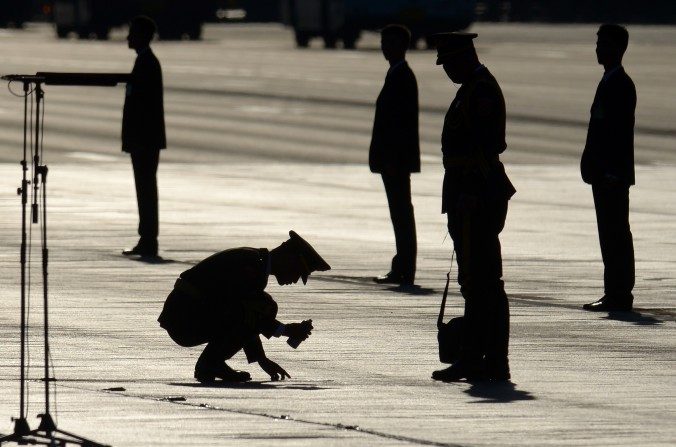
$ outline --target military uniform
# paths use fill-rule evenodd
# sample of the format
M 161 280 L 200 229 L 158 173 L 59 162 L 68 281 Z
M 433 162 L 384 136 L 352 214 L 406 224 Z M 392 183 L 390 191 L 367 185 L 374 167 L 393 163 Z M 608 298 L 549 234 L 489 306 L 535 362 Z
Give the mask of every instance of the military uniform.
M 442 198 L 442 212 L 447 214 L 449 232 L 454 244 L 459 268 L 458 279 L 465 302 L 465 319 L 467 331 L 464 343 L 462 358 L 479 365 L 484 359 L 487 370 L 501 377 L 508 377 L 509 306 L 502 279 L 502 262 L 499 235 L 505 224 L 508 201 L 515 192 L 498 157 L 506 149 L 505 134 L 506 111 L 504 98 L 498 83 L 486 67 L 480 65 L 462 84 L 445 117 L 442 139 L 442 148 L 445 171 Z
M 165 302 L 163 310 L 158 319 L 160 324 L 177 344 L 188 348 L 207 343 L 195 366 L 195 378 L 202 382 L 210 382 L 217 378 L 229 381 L 240 381 L 251 380 L 248 373 L 234 371 L 224 363 L 243 348 L 249 363 L 257 362 L 264 368 L 271 363 L 265 355 L 259 334 L 269 337 L 289 336 L 289 344 L 294 348 L 311 334 L 311 320 L 285 325 L 276 320 L 278 307 L 273 298 L 264 291 L 272 273 L 280 284 L 290 284 L 302 278 L 304 285 L 313 271 L 329 271 L 330 267 L 310 244 L 293 231 L 289 231 L 289 239 L 271 251 L 246 247 L 224 250 L 203 260 L 193 267 L 181 273 Z M 279 371 L 288 374 L 276 365 L 279 370 L 270 374 L 274 378 Z
M 269 337 L 282 335 L 276 332 L 281 324 L 276 318 L 277 305 L 270 295 L 264 292 L 270 272 L 270 256 L 267 249 L 244 248 L 234 248 L 214 254 L 181 274 L 167 299 L 158 321 L 177 344 L 187 347 L 208 343 L 199 360 L 198 365 L 219 365 L 243 348 L 250 364 L 256 361 L 265 354 L 258 334 Z

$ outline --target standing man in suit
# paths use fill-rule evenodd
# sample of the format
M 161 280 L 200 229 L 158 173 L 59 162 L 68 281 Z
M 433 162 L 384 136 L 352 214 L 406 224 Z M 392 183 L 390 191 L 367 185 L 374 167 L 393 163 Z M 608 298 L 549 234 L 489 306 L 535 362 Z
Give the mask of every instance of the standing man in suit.
M 127 39 L 129 48 L 137 52 L 137 57 L 126 87 L 126 94 L 123 112 L 122 133 L 122 150 L 130 154 L 134 173 L 139 215 L 138 231 L 140 238 L 136 246 L 123 251 L 124 255 L 158 256 L 158 207 L 157 174 L 160 150 L 166 148 L 166 139 L 164 118 L 162 73 L 160 64 L 150 47 L 150 43 L 156 31 L 156 26 L 152 19 L 144 16 L 138 16 L 131 21 Z
M 390 271 L 386 275 L 374 278 L 375 282 L 385 284 L 397 284 L 401 286 L 412 286 L 415 278 L 417 247 L 414 211 L 411 198 L 410 173 L 420 172 L 420 160 L 418 118 L 418 91 L 415 75 L 405 60 L 406 52 L 410 44 L 411 33 L 404 25 L 390 25 L 381 30 L 381 46 L 383 54 L 390 66 L 386 76 L 384 85 L 377 100 L 369 157 L 370 171 L 381 174 L 388 201 L 396 242 L 396 254 L 392 260 Z
M 629 222 L 629 187 L 635 183 L 634 166 L 634 134 L 636 95 L 634 83 L 622 66 L 622 59 L 628 45 L 628 32 L 624 27 L 613 24 L 604 24 L 598 30 L 596 51 L 598 63 L 604 67 L 604 75 L 598 86 L 592 106 L 586 143 L 581 161 L 581 172 L 584 182 L 591 184 L 596 212 L 598 230 L 604 268 L 604 296 L 597 301 L 583 306 L 586 311 L 631 311 L 633 303 L 633 290 L 635 279 L 633 240 Z
M 442 381 L 477 380 L 507 381 L 511 378 L 508 357 L 509 327 L 509 305 L 502 278 L 502 261 L 499 235 L 505 224 L 509 200 L 515 191 L 498 156 L 506 149 L 506 105 L 500 86 L 487 67 L 480 63 L 473 42 L 477 35 L 473 33 L 443 33 L 435 36 L 438 54 L 437 65 L 441 65 L 452 82 L 461 85 L 445 117 L 441 140 L 445 172 L 442 195 L 442 212 L 447 214 L 449 233 L 453 241 L 458 263 L 458 280 L 465 303 L 464 320 L 465 331 L 459 360 L 448 368 L 434 372 L 431 378 Z

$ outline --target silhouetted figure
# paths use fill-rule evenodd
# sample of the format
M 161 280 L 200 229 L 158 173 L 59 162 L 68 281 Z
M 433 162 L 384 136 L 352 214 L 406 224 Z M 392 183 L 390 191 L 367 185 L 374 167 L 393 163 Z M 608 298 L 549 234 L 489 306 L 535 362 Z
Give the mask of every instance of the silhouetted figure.
M 187 348 L 208 343 L 196 363 L 194 377 L 201 382 L 212 382 L 217 378 L 224 381 L 237 382 L 250 380 L 250 373 L 232 370 L 225 362 L 243 348 L 249 363 L 258 362 L 262 369 L 274 380 L 290 377 L 288 373 L 265 355 L 259 334 L 269 337 L 288 336 L 290 345 L 294 348 L 311 334 L 312 322 L 308 320 L 298 323 L 283 324 L 276 320 L 277 304 L 264 290 L 267 286 L 269 275 L 274 275 L 280 285 L 296 283 L 301 277 L 304 285 L 312 271 L 325 271 L 331 268 L 308 243 L 294 232 L 289 231 L 290 238 L 275 249 L 235 248 L 216 253 L 181 274 L 167 299 L 158 321 L 176 343 Z
M 581 162 L 582 179 L 592 186 L 602 257 L 604 264 L 604 296 L 597 301 L 583 306 L 586 311 L 628 311 L 632 309 L 635 278 L 633 240 L 629 222 L 629 187 L 635 183 L 634 168 L 634 132 L 636 97 L 635 86 L 620 64 L 628 45 L 628 32 L 623 26 L 606 24 L 599 27 L 596 50 L 598 63 L 604 66 L 605 73 L 598 86 L 592 106 L 587 138 Z
M 443 33 L 435 36 L 438 53 L 437 65 L 442 65 L 446 73 L 453 82 L 461 85 L 445 117 L 442 139 L 443 162 L 445 169 L 442 203 L 442 212 L 447 214 L 449 232 L 454 244 L 459 268 L 458 280 L 465 303 L 465 332 L 459 360 L 448 368 L 434 372 L 433 379 L 446 381 L 490 379 L 507 381 L 510 377 L 508 359 L 509 321 L 509 306 L 502 279 L 502 264 L 499 234 L 504 226 L 509 200 L 515 191 L 498 156 L 506 149 L 505 135 L 506 113 L 504 97 L 496 80 L 485 66 L 479 62 L 473 43 L 476 33 Z
M 420 172 L 420 160 L 418 118 L 418 92 L 416 78 L 405 59 L 406 51 L 410 45 L 411 33 L 407 28 L 401 25 L 390 25 L 381 30 L 381 46 L 383 54 L 390 66 L 386 76 L 384 85 L 377 100 L 369 157 L 369 164 L 372 172 L 381 174 L 388 201 L 396 242 L 396 254 L 392 260 L 390 272 L 383 276 L 375 278 L 375 282 L 397 284 L 404 286 L 413 285 L 416 269 L 417 245 L 414 212 L 411 197 L 410 173 Z
M 126 94 L 123 113 L 122 132 L 122 151 L 130 153 L 134 174 L 139 214 L 138 232 L 140 239 L 134 248 L 122 251 L 126 255 L 156 256 L 158 251 L 157 239 L 159 230 L 158 215 L 157 173 L 160 150 L 166 148 L 166 139 L 164 118 L 162 73 L 160 64 L 150 47 L 150 43 L 156 31 L 156 24 L 149 18 L 142 15 L 131 20 L 128 38 L 128 47 L 136 51 L 137 57 L 126 87 Z

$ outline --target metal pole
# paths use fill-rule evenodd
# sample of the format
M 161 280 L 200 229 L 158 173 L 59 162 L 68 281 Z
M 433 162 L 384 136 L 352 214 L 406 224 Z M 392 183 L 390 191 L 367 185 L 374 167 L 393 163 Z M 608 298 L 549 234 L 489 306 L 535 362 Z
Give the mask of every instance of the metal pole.
M 49 351 L 48 300 L 47 269 L 47 249 L 45 244 L 46 240 L 46 207 L 43 201 L 43 221 L 41 222 L 42 232 L 42 257 L 43 291 L 44 333 L 44 371 L 45 393 L 45 415 L 49 415 L 50 409 L 50 396 Z M 41 104 L 44 96 L 44 93 L 39 82 L 36 85 L 36 105 L 34 159 L 35 170 L 33 187 L 35 192 L 33 208 L 33 222 L 38 223 L 38 199 L 40 176 L 42 173 L 42 189 L 43 199 L 46 198 L 45 189 L 46 173 L 40 163 Z
M 24 98 L 24 120 L 23 143 L 23 157 L 21 163 L 23 175 L 21 186 L 19 193 L 21 195 L 22 211 L 22 236 L 20 252 L 21 276 L 21 318 L 20 329 L 21 333 L 20 354 L 20 419 L 25 419 L 25 358 L 26 332 L 26 261 L 27 241 L 26 218 L 27 194 L 28 187 L 27 174 L 28 167 L 27 162 L 28 106 L 28 100 L 29 82 L 25 81 L 23 84 Z

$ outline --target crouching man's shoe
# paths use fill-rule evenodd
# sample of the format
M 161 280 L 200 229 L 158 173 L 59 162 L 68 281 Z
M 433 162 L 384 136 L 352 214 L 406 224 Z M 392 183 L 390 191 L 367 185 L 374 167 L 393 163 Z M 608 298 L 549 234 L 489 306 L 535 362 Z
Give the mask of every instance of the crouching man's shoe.
M 246 382 L 251 380 L 251 375 L 247 372 L 234 370 L 223 362 L 221 365 L 211 366 L 203 366 L 199 365 L 195 367 L 194 378 L 201 383 L 214 383 L 218 379 L 224 382 Z
M 630 295 L 626 297 L 606 295 L 595 302 L 583 305 L 583 309 L 589 311 L 602 312 L 623 311 L 627 312 L 632 310 L 633 300 L 633 296 Z

